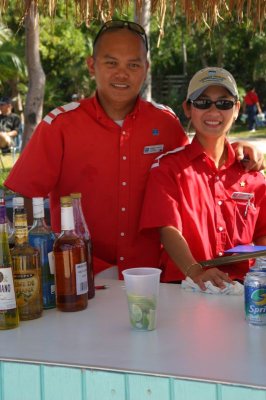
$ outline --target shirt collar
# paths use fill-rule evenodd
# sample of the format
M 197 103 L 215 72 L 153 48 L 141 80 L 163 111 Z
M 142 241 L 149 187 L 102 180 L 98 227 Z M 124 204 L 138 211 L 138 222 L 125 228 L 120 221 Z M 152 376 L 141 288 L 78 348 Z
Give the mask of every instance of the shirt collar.
M 114 122 L 106 113 L 102 107 L 98 99 L 97 92 L 96 93 L 93 99 L 96 111 L 97 120 L 98 119 L 102 119 L 109 120 Z M 129 117 L 133 117 L 139 112 L 141 105 L 141 100 L 140 96 L 138 96 L 133 110 L 124 118 L 126 119 Z
M 191 161 L 201 155 L 206 155 L 204 156 L 208 157 L 205 152 L 203 147 L 198 140 L 196 136 L 195 135 L 191 143 L 188 147 L 189 147 L 188 155 L 187 156 L 190 161 Z M 227 145 L 228 155 L 227 160 L 223 167 L 228 167 L 234 163 L 235 161 L 235 152 L 233 148 L 229 142 L 226 137 L 225 142 L 226 147 Z

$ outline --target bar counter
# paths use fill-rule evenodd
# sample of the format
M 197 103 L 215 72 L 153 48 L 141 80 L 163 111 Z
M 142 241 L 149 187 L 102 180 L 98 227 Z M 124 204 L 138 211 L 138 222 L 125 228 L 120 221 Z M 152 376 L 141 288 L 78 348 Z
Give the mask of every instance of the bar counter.
M 19 328 L 0 332 L 0 400 L 129 400 L 230 400 L 234 399 L 249 400 L 266 400 L 266 325 L 261 327 L 251 326 L 245 321 L 243 296 L 227 296 L 188 292 L 173 284 L 160 284 L 157 329 L 149 332 L 134 331 L 130 328 L 125 290 L 123 281 L 100 279 L 96 284 L 109 284 L 109 289 L 96 291 L 96 297 L 89 301 L 88 309 L 73 313 L 64 313 L 54 309 L 44 311 L 41 318 L 31 321 L 21 322 Z

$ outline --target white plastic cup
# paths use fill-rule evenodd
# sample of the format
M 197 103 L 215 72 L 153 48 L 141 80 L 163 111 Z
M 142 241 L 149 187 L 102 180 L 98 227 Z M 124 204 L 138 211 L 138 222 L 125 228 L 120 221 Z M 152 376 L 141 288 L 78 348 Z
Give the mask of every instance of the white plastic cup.
M 128 303 L 130 323 L 133 328 L 137 330 L 146 331 L 154 330 L 156 328 L 157 314 L 157 307 L 159 290 L 159 286 L 161 270 L 156 268 L 150 268 L 133 268 L 122 271 L 124 278 Z

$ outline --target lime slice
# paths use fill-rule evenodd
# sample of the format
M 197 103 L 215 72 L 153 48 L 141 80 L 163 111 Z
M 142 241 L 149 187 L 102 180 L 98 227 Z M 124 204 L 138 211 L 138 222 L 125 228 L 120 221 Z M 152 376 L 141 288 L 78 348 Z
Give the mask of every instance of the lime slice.
M 140 307 L 136 304 L 131 304 L 131 316 L 134 321 L 137 322 L 141 321 L 142 317 L 142 311 Z

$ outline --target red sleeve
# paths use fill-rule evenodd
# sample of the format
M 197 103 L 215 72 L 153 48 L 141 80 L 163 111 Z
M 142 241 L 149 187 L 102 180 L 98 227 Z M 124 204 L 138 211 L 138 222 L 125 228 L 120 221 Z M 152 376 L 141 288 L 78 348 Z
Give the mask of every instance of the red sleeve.
M 182 231 L 182 223 L 178 205 L 177 190 L 176 191 L 177 183 L 174 174 L 170 171 L 166 165 L 159 164 L 159 167 L 152 168 L 149 176 L 144 199 L 140 223 L 140 230 L 147 228 L 151 228 L 167 226 L 174 226 Z
M 55 121 L 53 126 L 44 121 L 42 121 L 36 129 L 32 137 L 19 158 L 12 169 L 4 184 L 11 190 L 27 197 L 35 197 L 37 196 L 46 197 L 54 186 L 55 186 L 60 172 L 61 161 L 63 152 L 63 140 L 59 130 L 55 125 Z

